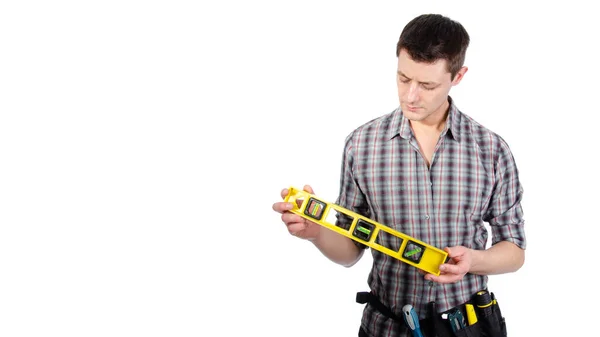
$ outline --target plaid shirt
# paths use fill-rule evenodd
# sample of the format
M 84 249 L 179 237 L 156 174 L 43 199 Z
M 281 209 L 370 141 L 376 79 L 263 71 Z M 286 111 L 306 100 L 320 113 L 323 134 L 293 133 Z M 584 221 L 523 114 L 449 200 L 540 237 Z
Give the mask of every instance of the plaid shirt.
M 489 223 L 492 234 L 492 244 L 502 241 L 512 242 L 524 249 L 526 245 L 522 207 L 520 203 L 523 193 L 514 159 L 508 146 L 503 139 L 458 110 L 449 97 L 450 106 L 445 128 L 441 134 L 429 168 L 421 154 L 408 120 L 404 117 L 400 108 L 388 114 L 360 126 L 347 137 L 344 151 L 339 195 L 337 204 L 439 248 L 461 245 L 472 249 L 485 250 L 488 234 L 483 221 Z M 383 303 L 400 317 L 404 304 L 412 304 L 421 319 L 425 318 L 427 302 L 435 301 L 439 311 L 444 311 L 468 301 L 473 294 L 487 286 L 487 276 L 468 274 L 459 282 L 451 284 L 440 284 L 424 280 L 424 276 L 415 268 L 383 253 L 372 249 L 373 265 L 368 280 L 369 288 Z M 367 304 L 360 324 L 372 336 L 411 336 L 406 327 L 397 325 Z M 399 250 L 399 239 L 390 235 L 378 236 L 378 243 L 395 250 Z M 344 226 L 342 218 L 337 225 Z

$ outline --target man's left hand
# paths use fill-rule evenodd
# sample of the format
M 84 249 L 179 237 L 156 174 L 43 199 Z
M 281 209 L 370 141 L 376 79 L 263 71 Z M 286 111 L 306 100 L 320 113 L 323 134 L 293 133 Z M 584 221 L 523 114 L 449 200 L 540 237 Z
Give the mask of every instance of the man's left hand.
M 469 272 L 472 261 L 472 250 L 463 246 L 455 246 L 453 247 L 447 247 L 444 249 L 449 255 L 450 259 L 447 263 L 440 265 L 440 275 L 428 274 L 424 278 L 428 280 L 440 283 L 454 283 L 459 281 Z

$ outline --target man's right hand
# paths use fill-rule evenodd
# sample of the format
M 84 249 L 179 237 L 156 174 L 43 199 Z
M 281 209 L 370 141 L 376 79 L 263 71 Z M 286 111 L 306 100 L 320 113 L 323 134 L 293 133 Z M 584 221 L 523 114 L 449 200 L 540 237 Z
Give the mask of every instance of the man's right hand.
M 319 234 L 321 226 L 300 216 L 289 211 L 293 208 L 293 204 L 289 202 L 277 202 L 272 205 L 273 210 L 283 215 L 280 217 L 288 229 L 289 233 L 297 237 L 311 241 L 315 240 Z M 305 185 L 303 190 L 309 193 L 314 194 L 313 190 L 309 185 Z M 281 198 L 284 200 L 288 193 L 288 189 L 286 188 L 281 191 Z M 301 205 L 300 201 L 297 201 L 300 203 L 296 206 L 300 207 Z

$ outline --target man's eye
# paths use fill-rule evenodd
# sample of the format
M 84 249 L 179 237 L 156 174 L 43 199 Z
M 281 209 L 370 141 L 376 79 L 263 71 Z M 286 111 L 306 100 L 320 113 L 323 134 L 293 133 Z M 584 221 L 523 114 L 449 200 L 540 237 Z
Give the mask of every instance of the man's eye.
M 400 77 L 400 82 L 404 83 L 408 83 L 411 81 L 409 79 L 401 78 Z
M 435 86 L 431 86 L 423 85 L 423 88 L 426 90 L 433 90 L 437 87 Z

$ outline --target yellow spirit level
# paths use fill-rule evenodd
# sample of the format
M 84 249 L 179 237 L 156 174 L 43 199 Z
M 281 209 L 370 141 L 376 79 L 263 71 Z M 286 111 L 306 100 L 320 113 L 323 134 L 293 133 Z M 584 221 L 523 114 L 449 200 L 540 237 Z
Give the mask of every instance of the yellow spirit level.
M 440 275 L 439 266 L 447 261 L 448 256 L 447 252 L 388 227 L 338 205 L 321 200 L 314 195 L 299 189 L 290 187 L 284 201 L 294 204 L 291 212 L 363 244 L 431 274 Z M 378 236 L 382 231 L 399 238 L 401 243 L 399 249 L 395 251 L 376 242 Z M 335 225 L 335 218 L 329 221 L 328 217 L 331 209 L 352 219 L 350 227 L 345 229 Z

